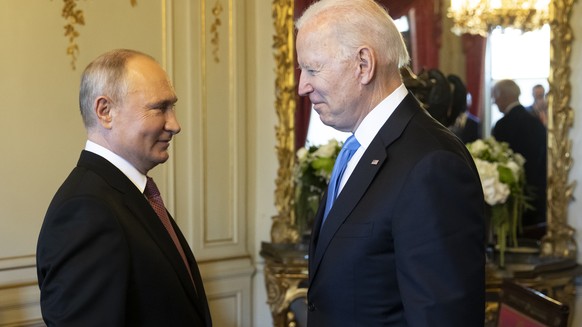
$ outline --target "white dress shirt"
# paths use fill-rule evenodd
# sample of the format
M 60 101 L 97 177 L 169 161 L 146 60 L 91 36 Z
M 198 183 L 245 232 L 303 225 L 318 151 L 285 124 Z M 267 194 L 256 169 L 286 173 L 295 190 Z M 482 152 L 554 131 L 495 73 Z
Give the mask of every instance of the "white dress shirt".
M 363 119 L 354 134 L 360 146 L 348 163 L 341 180 L 338 189 L 338 196 L 341 192 L 341 191 L 366 150 L 381 128 L 386 122 L 398 106 L 408 94 L 408 91 L 402 83 L 400 86 L 383 100 Z
M 128 161 L 106 148 L 100 145 L 89 140 L 88 139 L 85 146 L 85 150 L 93 153 L 98 155 L 102 157 L 111 163 L 116 167 L 131 180 L 140 191 L 142 193 L 144 192 L 147 181 L 147 177 L 140 172 L 132 165 Z

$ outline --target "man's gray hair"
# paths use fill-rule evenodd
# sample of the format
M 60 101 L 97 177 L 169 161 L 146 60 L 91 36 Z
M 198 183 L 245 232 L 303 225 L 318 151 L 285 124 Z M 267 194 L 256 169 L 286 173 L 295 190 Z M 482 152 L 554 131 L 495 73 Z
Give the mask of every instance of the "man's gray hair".
M 121 103 L 128 90 L 128 86 L 125 77 L 127 59 L 138 56 L 143 56 L 155 60 L 155 59 L 148 55 L 138 51 L 126 49 L 116 49 L 103 54 L 90 63 L 85 69 L 81 77 L 79 100 L 80 109 L 85 127 L 88 128 L 95 126 L 97 118 L 93 111 L 93 107 L 95 99 L 101 96 L 107 96 L 117 103 Z
M 517 100 L 519 97 L 521 93 L 520 87 L 512 80 L 508 79 L 498 81 L 493 87 L 494 96 L 496 91 L 497 95 L 506 97 L 512 99 Z
M 377 52 L 380 63 L 384 65 L 397 64 L 399 68 L 409 65 L 410 58 L 404 41 L 394 22 L 385 9 L 373 0 L 321 0 L 311 5 L 296 22 L 295 27 L 299 30 L 306 24 L 315 19 L 326 19 L 333 22 L 334 34 L 339 37 L 339 41 L 342 46 L 341 55 L 345 58 L 352 56 L 357 49 L 364 44 L 369 45 Z

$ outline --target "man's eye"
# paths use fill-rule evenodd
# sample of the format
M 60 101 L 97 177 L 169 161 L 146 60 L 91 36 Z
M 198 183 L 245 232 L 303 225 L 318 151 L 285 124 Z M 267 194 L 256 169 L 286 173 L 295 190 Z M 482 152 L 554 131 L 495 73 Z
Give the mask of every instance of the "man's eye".
M 303 69 L 307 74 L 311 75 L 315 75 L 319 72 L 318 71 L 314 69 L 310 69 L 306 68 L 307 69 Z

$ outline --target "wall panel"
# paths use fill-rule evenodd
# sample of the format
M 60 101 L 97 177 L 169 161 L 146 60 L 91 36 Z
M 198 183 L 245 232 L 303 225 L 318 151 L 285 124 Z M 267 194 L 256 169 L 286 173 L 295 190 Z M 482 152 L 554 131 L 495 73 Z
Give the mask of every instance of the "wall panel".
M 176 140 L 176 174 L 184 178 L 177 179 L 176 215 L 191 222 L 186 231 L 199 260 L 219 257 L 248 256 L 246 245 L 245 189 L 246 149 L 245 129 L 246 119 L 244 72 L 244 3 L 225 0 L 213 1 L 202 0 L 198 3 L 175 1 L 175 23 L 176 67 L 183 67 L 183 70 L 174 70 L 177 94 L 190 94 L 184 101 L 180 100 L 178 114 L 185 134 Z

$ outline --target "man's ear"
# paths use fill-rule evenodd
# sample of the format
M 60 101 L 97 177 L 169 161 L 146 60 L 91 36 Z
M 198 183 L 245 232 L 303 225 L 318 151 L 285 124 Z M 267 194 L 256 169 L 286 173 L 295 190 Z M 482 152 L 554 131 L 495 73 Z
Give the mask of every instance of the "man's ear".
M 113 115 L 112 110 L 113 104 L 110 98 L 103 96 L 99 96 L 95 101 L 94 108 L 96 115 L 98 121 L 100 125 L 109 130 L 112 126 Z
M 375 72 L 375 68 L 376 58 L 374 52 L 368 47 L 359 47 L 358 54 L 359 76 L 361 83 L 365 85 L 371 82 L 374 77 Z

